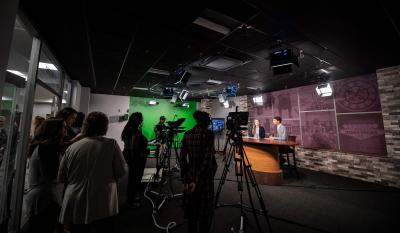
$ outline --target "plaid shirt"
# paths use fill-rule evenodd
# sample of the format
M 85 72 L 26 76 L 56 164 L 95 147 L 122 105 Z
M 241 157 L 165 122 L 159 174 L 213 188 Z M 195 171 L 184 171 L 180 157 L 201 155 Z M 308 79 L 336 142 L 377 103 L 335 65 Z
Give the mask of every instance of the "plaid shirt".
M 194 182 L 196 185 L 194 192 L 190 194 L 185 194 L 184 202 L 186 200 L 186 214 L 190 215 L 197 218 L 206 217 L 212 214 L 214 197 L 214 178 L 217 168 L 217 164 L 215 159 L 214 138 L 214 133 L 197 125 L 195 127 L 185 133 L 182 142 L 181 154 L 180 158 L 181 172 L 182 177 L 185 183 L 189 183 Z

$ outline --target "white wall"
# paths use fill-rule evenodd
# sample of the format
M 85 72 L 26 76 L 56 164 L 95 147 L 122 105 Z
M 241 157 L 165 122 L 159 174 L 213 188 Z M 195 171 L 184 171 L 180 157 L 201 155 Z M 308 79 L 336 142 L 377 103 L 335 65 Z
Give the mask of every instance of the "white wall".
M 122 115 L 126 113 L 129 108 L 129 96 L 104 95 L 100 94 L 91 94 L 90 99 L 89 112 L 98 111 L 105 113 L 109 117 L 113 116 Z M 106 136 L 110 138 L 114 138 L 118 143 L 123 150 L 123 143 L 120 138 L 121 133 L 127 121 L 119 123 L 110 123 L 109 126 L 108 132 Z
M 91 95 L 90 91 L 91 91 L 89 87 L 81 87 L 81 93 L 80 91 L 81 96 L 80 97 L 80 101 L 79 108 L 77 110 L 86 114 L 89 113 L 90 105 L 90 99 Z
M 35 116 L 40 116 L 46 118 L 46 114 L 51 114 L 52 104 L 50 103 L 34 103 L 32 118 L 37 117 Z

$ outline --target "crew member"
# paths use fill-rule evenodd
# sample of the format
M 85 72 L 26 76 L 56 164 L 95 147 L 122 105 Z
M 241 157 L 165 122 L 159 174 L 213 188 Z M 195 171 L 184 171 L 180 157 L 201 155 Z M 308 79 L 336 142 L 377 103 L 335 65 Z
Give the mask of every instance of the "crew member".
M 166 119 L 165 116 L 160 116 L 159 123 L 154 126 L 154 130 L 156 138 L 156 139 L 160 139 L 163 138 L 163 137 L 165 133 L 166 125 L 164 124 Z
M 180 163 L 181 167 L 181 173 L 184 184 L 184 201 L 185 215 L 188 220 L 188 233 L 209 232 L 212 218 L 214 194 L 214 178 L 217 168 L 217 164 L 215 158 L 214 139 L 214 135 L 211 131 L 207 129 L 210 122 L 210 118 L 207 112 L 196 111 L 193 115 L 197 123 L 192 129 L 186 132 L 183 138 L 182 143 Z
M 273 118 L 273 124 L 277 126 L 277 136 L 270 136 L 271 139 L 282 140 L 287 140 L 288 136 L 287 135 L 286 127 L 282 124 L 282 118 L 279 116 L 277 116 Z

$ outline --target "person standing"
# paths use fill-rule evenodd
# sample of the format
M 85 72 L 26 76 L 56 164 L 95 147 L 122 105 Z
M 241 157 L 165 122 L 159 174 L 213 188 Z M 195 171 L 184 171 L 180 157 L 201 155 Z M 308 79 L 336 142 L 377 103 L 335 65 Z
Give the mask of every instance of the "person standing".
M 62 159 L 58 176 L 59 181 L 65 184 L 65 192 L 60 215 L 60 222 L 69 228 L 70 233 L 90 232 L 93 228 L 98 233 L 110 233 L 114 232 L 114 217 L 119 211 L 118 203 L 117 182 L 127 171 L 127 167 L 121 151 L 117 142 L 113 139 L 103 137 L 107 133 L 108 125 L 108 118 L 104 113 L 98 112 L 91 112 L 84 121 L 83 128 L 83 132 L 86 137 L 68 147 Z
M 29 162 L 30 170 L 28 180 L 29 186 L 29 190 L 24 199 L 24 203 L 26 207 L 26 213 L 28 220 L 24 228 L 23 232 L 44 232 L 53 233 L 56 228 L 61 207 L 62 193 L 61 189 L 57 181 L 57 177 L 61 153 L 61 145 L 65 130 L 64 120 L 59 119 L 47 119 L 37 129 L 34 137 L 30 145 L 29 152 Z
M 122 132 L 121 137 L 124 143 L 124 147 L 123 154 L 128 165 L 129 169 L 128 177 L 127 194 L 127 206 L 130 208 L 136 208 L 140 206 L 140 199 L 139 193 L 141 181 L 146 164 L 147 156 L 149 152 L 147 148 L 148 142 L 147 138 L 142 134 L 141 130 L 141 126 L 143 121 L 143 115 L 139 112 L 135 112 L 130 116 L 128 121 Z
M 213 215 L 214 187 L 214 177 L 217 169 L 217 165 L 215 157 L 214 140 L 214 135 L 211 131 L 207 129 L 210 122 L 210 118 L 207 112 L 196 111 L 193 115 L 197 123 L 192 129 L 186 132 L 183 138 L 180 158 L 181 174 L 184 184 L 184 205 L 186 218 L 188 219 L 188 232 L 190 233 L 209 232 Z
M 277 126 L 277 136 L 270 136 L 271 139 L 280 140 L 287 140 L 288 137 L 286 128 L 282 123 L 282 118 L 279 116 L 277 116 L 273 118 L 273 124 Z
M 154 126 L 154 130 L 156 139 L 158 140 L 162 140 L 166 135 L 165 136 L 165 131 L 166 127 L 165 122 L 166 119 L 165 116 L 160 116 L 159 122 Z

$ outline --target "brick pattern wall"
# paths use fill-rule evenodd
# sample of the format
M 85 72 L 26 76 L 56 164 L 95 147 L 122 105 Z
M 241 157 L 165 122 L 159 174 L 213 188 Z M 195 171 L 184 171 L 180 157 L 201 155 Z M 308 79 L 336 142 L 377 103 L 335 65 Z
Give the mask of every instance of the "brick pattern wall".
M 377 77 L 385 131 L 385 136 L 388 154 L 380 157 L 358 154 L 300 148 L 297 149 L 297 157 L 299 167 L 335 174 L 348 177 L 395 187 L 400 187 L 400 66 L 377 70 Z

